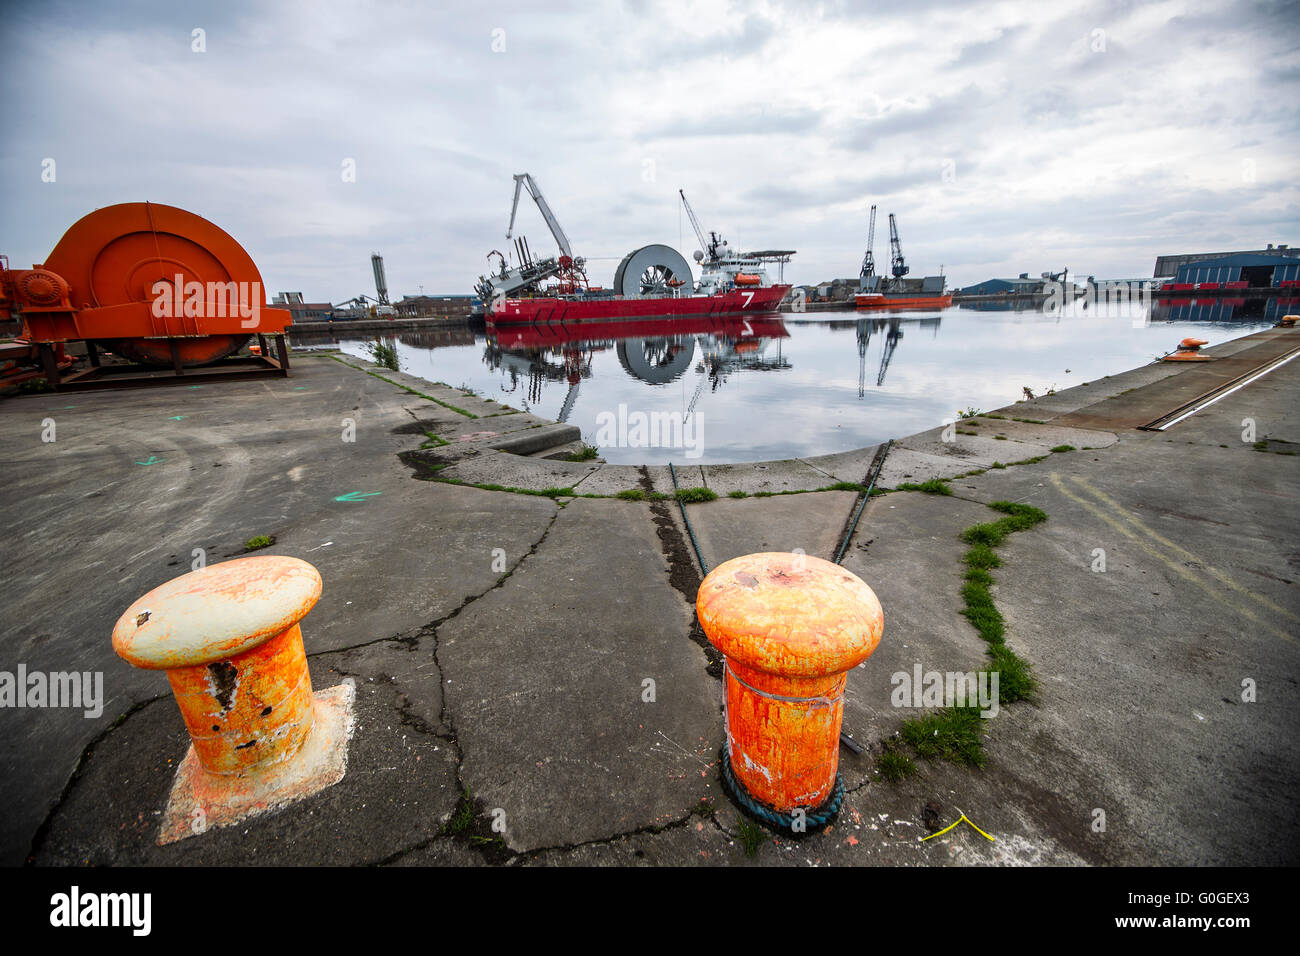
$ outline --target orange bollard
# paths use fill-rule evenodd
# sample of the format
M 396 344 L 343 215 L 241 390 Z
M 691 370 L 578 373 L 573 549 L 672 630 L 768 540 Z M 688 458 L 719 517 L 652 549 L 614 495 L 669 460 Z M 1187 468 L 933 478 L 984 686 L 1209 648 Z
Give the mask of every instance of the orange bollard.
M 314 696 L 299 623 L 322 594 L 321 576 L 311 564 L 291 557 L 259 556 L 225 562 L 175 578 L 141 597 L 122 614 L 113 631 L 114 650 L 135 667 L 165 671 L 193 745 L 179 769 L 159 843 L 167 843 L 214 825 L 228 825 L 254 813 L 307 796 L 341 779 L 346 765 L 346 739 L 350 735 L 352 687 L 346 685 Z
M 715 568 L 701 583 L 695 608 L 707 638 L 726 658 L 726 709 L 727 755 L 723 767 L 723 780 L 741 805 L 768 823 L 798 830 L 797 819 L 812 827 L 828 821 L 838 810 L 844 794 L 838 775 L 839 743 L 847 672 L 869 657 L 879 643 L 883 627 L 882 608 L 873 591 L 858 576 L 827 560 L 790 553 L 758 553 L 732 559 Z

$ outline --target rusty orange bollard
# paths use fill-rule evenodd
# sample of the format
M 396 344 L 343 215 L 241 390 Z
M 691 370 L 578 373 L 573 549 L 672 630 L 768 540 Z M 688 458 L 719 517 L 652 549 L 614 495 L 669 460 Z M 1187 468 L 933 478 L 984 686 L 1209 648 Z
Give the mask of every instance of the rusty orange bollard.
M 883 627 L 883 612 L 874 592 L 858 576 L 827 560 L 791 553 L 757 553 L 736 558 L 719 565 L 702 581 L 695 608 L 707 638 L 726 657 L 726 711 L 727 755 L 723 767 L 724 780 L 739 802 L 762 820 L 797 831 L 795 820 L 818 826 L 838 812 L 843 793 L 838 777 L 838 753 L 847 672 L 869 657 L 879 643 Z
M 299 622 L 318 601 L 322 588 L 321 576 L 311 564 L 292 557 L 260 556 L 223 562 L 173 579 L 141 597 L 121 615 L 113 631 L 114 650 L 135 667 L 165 671 L 193 744 L 177 774 L 159 842 L 168 843 L 215 825 L 228 825 L 260 811 L 305 797 L 341 779 L 346 768 L 346 747 L 351 725 L 352 686 L 346 685 L 313 695 Z

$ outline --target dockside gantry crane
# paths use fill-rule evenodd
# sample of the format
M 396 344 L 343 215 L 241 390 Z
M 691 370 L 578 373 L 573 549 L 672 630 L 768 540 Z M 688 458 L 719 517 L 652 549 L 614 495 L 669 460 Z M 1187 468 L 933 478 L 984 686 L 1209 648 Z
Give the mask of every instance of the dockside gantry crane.
M 909 270 L 905 263 L 897 230 L 895 215 L 891 212 L 889 219 L 891 254 L 891 274 L 896 279 L 901 278 L 907 274 Z
M 861 283 L 860 287 L 865 289 L 875 275 L 875 268 L 873 246 L 874 248 L 874 232 L 876 220 L 877 207 L 874 203 L 871 207 L 870 214 L 867 246 L 860 272 Z

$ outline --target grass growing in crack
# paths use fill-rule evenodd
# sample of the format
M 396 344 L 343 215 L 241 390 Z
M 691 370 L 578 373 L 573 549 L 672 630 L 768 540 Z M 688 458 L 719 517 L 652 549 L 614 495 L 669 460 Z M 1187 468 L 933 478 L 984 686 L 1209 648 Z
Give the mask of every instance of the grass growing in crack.
M 906 754 L 900 751 L 897 743 L 891 740 L 885 740 L 882 744 L 882 752 L 877 759 L 877 769 L 885 779 L 892 783 L 897 783 L 908 777 L 919 774 L 919 769 L 911 758 Z
M 981 738 L 983 720 L 978 707 L 950 707 L 918 717 L 904 720 L 901 730 L 902 738 L 914 748 L 919 755 L 928 759 L 944 759 L 981 768 L 986 761 Z
M 419 446 L 422 449 L 451 445 L 450 442 L 440 437 L 433 433 L 426 430 L 427 440 Z
M 994 549 L 1001 545 L 1010 534 L 1030 528 L 1046 520 L 1047 514 L 1037 507 L 1006 501 L 997 501 L 989 506 L 1005 515 L 1000 520 L 970 526 L 961 533 L 961 540 L 971 546 L 962 559 L 967 567 L 961 592 L 964 601 L 963 614 L 989 646 L 988 653 L 999 672 L 999 704 L 1034 699 L 1037 683 L 1027 663 L 1005 645 L 1005 620 L 995 605 L 991 591 L 994 580 L 990 571 L 1002 564 Z
M 755 857 L 759 849 L 767 838 L 766 831 L 759 825 L 742 816 L 738 824 L 738 835 L 742 846 L 747 857 Z
M 860 493 L 865 492 L 866 486 L 859 483 L 842 481 L 824 487 L 818 490 L 831 491 L 850 491 Z
M 273 544 L 275 540 L 273 536 L 265 535 L 257 535 L 247 540 L 244 544 L 246 551 L 252 551 L 267 548 Z
M 739 499 L 747 498 L 749 494 L 739 489 L 728 492 L 728 498 Z
M 455 810 L 443 829 L 445 834 L 458 836 L 468 833 L 474 825 L 475 819 L 475 807 L 470 793 L 467 788 L 462 794 Z
M 429 395 L 379 374 L 379 373 L 353 365 L 336 355 L 330 355 L 332 359 L 351 368 L 362 371 L 371 376 L 419 397 L 432 402 L 471 419 L 477 419 L 479 416 L 442 400 Z
M 681 488 L 676 491 L 676 498 L 680 501 L 687 503 L 705 502 L 715 500 L 719 497 L 716 492 L 704 487 L 692 487 L 690 488 Z
M 1067 444 L 1063 444 L 1051 448 L 1050 451 L 1054 453 L 1058 453 L 1071 452 L 1077 450 L 1074 446 Z
M 645 499 L 645 492 L 641 489 L 627 489 L 616 493 L 615 497 L 619 499 L 633 501 L 641 501 Z
M 599 451 L 596 447 L 583 443 L 580 450 L 565 456 L 564 460 L 571 462 L 579 462 L 593 460 L 599 457 Z
M 895 490 L 902 491 L 917 491 L 929 494 L 946 495 L 953 495 L 952 491 L 944 479 L 933 478 L 920 483 L 904 483 L 896 486 Z

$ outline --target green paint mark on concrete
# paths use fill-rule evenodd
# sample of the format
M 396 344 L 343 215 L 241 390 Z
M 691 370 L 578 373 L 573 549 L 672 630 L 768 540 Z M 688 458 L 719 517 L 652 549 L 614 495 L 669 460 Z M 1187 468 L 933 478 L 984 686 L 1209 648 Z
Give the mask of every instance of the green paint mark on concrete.
M 370 492 L 366 493 L 358 492 L 350 492 L 334 499 L 337 502 L 356 502 L 363 501 L 368 498 L 382 494 L 381 492 Z
M 151 455 L 148 461 L 136 461 L 135 463 L 139 465 L 146 466 L 163 462 L 165 459 L 158 459 L 156 455 Z
M 169 416 L 169 420 L 179 421 L 187 417 L 178 415 L 176 416 Z

